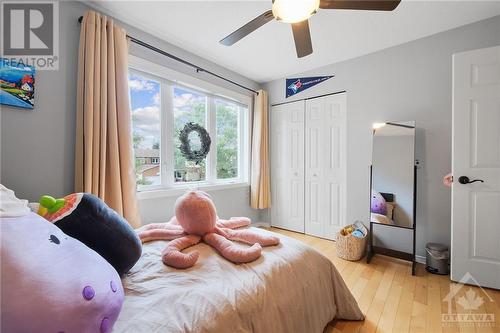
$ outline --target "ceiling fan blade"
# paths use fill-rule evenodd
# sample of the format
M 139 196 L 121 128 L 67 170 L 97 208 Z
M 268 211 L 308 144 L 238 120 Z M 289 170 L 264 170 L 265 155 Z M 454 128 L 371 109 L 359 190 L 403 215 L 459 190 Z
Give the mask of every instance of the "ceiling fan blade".
M 273 14 L 271 9 L 254 19 L 232 33 L 221 40 L 220 39 L 220 43 L 227 46 L 231 46 L 232 45 L 254 31 L 270 21 L 275 18 Z
M 395 9 L 399 4 L 402 0 L 320 0 L 320 8 L 325 9 L 341 9 L 364 10 L 387 11 L 391 11 Z
M 313 52 L 310 32 L 308 20 L 304 20 L 304 21 L 292 24 L 292 28 L 295 45 L 298 59 L 311 54 Z

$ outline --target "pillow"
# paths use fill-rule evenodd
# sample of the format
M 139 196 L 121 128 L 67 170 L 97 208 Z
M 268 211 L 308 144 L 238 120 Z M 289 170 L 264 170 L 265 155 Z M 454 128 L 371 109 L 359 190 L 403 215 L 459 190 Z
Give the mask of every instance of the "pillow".
M 373 213 L 371 213 L 371 222 L 373 222 L 383 224 L 394 224 L 393 221 L 386 216 L 381 214 Z
M 16 197 L 13 191 L 5 187 L 4 185 L 0 184 L 0 217 L 15 217 L 20 216 L 27 215 L 30 211 L 27 200 L 21 200 Z
M 386 215 L 386 202 L 382 195 L 378 192 L 374 190 L 372 190 L 371 195 L 371 211 L 372 213 L 376 213 L 384 215 Z
M 2 292 L 1 303 L 1 332 L 37 332 L 41 333 L 70 332 L 110 332 L 120 312 L 124 298 L 123 288 L 119 276 L 114 268 L 98 254 L 77 240 L 65 234 L 58 228 L 35 213 L 31 212 L 21 217 L 0 219 L 0 240 L 2 277 L 0 287 Z
M 394 209 L 396 205 L 397 204 L 390 202 L 386 202 L 386 215 L 388 219 L 393 220 L 393 215 Z
M 141 256 L 142 244 L 137 234 L 127 221 L 104 203 L 101 199 L 91 194 L 85 193 L 75 193 L 58 200 L 48 196 L 43 196 L 40 203 L 44 217 L 62 230 L 66 234 L 79 240 L 105 258 L 116 270 L 121 275 L 129 271 Z M 60 203 L 60 207 L 52 208 Z

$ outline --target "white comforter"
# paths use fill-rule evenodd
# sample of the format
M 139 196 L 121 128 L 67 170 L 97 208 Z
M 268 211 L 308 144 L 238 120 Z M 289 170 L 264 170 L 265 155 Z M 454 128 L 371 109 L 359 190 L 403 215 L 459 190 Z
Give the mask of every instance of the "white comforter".
M 235 265 L 224 259 L 206 244 L 200 244 L 184 251 L 198 250 L 201 256 L 193 268 L 185 270 L 178 270 L 165 266 L 161 260 L 161 250 L 165 247 L 166 241 L 157 241 L 145 244 L 141 259 L 123 279 L 126 296 L 123 309 L 113 331 L 134 333 L 149 332 L 215 332 L 219 333 L 254 332 L 273 333 L 277 332 L 296 333 L 322 332 L 329 321 L 335 318 L 341 319 L 360 320 L 363 316 L 356 302 L 336 269 L 329 260 L 303 243 L 278 234 L 282 242 L 279 246 L 264 248 L 262 258 L 249 264 Z M 265 233 L 270 231 L 254 228 L 256 232 Z

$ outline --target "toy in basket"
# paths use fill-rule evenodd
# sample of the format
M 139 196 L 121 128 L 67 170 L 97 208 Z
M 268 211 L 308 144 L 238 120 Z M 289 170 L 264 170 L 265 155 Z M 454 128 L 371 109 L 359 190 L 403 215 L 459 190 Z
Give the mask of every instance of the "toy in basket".
M 336 238 L 337 256 L 343 259 L 352 261 L 356 261 L 360 259 L 364 256 L 366 248 L 367 235 L 368 231 L 362 222 L 358 221 L 356 223 L 347 226 L 340 230 Z

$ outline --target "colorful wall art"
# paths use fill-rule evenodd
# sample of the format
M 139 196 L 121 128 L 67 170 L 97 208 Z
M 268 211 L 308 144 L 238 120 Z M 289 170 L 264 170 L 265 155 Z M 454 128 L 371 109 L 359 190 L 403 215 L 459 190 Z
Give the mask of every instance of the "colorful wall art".
M 0 104 L 13 106 L 30 109 L 34 109 L 35 81 L 35 69 L 34 67 L 15 62 L 5 58 L 0 58 Z

